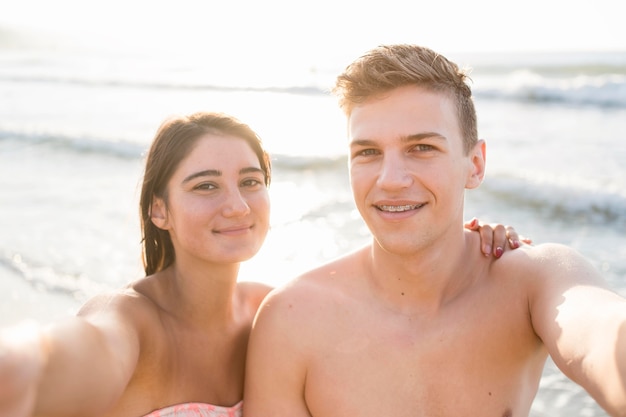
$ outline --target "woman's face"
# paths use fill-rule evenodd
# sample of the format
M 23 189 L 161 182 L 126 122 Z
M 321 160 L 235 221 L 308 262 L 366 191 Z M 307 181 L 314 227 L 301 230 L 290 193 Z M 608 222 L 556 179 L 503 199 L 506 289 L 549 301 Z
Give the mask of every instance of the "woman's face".
M 269 229 L 270 203 L 264 175 L 257 157 L 249 145 L 241 138 L 225 135 L 206 134 L 199 139 L 191 152 L 179 165 L 167 185 L 167 204 L 160 199 L 154 199 L 152 211 L 152 221 L 156 226 L 169 231 L 176 253 L 177 261 L 190 257 L 217 264 L 242 262 L 254 256 L 260 250 Z

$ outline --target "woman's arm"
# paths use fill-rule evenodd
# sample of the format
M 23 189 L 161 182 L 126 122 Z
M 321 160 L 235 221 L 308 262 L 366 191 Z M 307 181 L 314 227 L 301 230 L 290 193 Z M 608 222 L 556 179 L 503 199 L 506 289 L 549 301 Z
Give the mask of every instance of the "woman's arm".
M 106 297 L 106 303 L 101 299 L 92 303 L 101 307 L 88 308 L 85 315 L 71 318 L 42 327 L 32 325 L 21 325 L 3 332 L 0 338 L 0 417 L 17 417 L 37 415 L 70 417 L 101 414 L 119 398 L 133 373 L 139 353 L 139 336 L 132 319 L 123 314 L 122 302 L 114 297 Z
M 480 232 L 481 242 L 481 249 L 485 256 L 493 255 L 497 258 L 501 257 L 508 245 L 511 249 L 516 249 L 520 247 L 522 243 L 532 244 L 532 240 L 524 237 L 519 236 L 514 227 L 497 223 L 488 224 L 480 222 L 477 218 L 473 218 L 472 220 L 465 222 L 464 226 L 469 230 Z

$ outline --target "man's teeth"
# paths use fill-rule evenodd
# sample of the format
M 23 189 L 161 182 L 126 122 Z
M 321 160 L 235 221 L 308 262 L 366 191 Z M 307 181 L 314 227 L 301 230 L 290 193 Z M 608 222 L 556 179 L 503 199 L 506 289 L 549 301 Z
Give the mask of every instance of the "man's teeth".
M 419 205 L 404 205 L 398 206 L 384 205 L 378 206 L 379 209 L 383 211 L 396 212 L 401 212 L 416 209 L 422 206 L 418 204 Z

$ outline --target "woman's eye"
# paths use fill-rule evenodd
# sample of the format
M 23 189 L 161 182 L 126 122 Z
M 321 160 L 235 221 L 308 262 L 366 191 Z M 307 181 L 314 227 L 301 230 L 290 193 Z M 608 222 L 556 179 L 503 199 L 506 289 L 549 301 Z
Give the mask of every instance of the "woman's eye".
M 260 180 L 253 178 L 251 179 L 247 179 L 243 181 L 242 182 L 242 186 L 247 187 L 253 187 L 263 183 Z
M 200 183 L 193 188 L 196 190 L 212 190 L 218 187 L 211 183 Z

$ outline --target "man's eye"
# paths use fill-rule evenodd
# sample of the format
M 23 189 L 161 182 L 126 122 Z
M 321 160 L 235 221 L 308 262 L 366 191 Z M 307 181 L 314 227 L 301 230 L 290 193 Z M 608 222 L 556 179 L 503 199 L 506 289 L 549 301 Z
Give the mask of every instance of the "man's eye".
M 356 152 L 356 156 L 369 156 L 378 154 L 378 151 L 375 149 L 364 149 Z
M 414 147 L 415 150 L 423 152 L 435 150 L 435 147 L 431 145 L 425 144 L 419 144 Z

